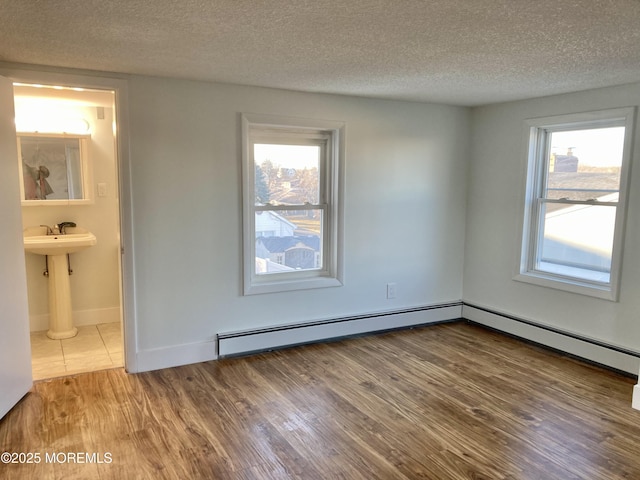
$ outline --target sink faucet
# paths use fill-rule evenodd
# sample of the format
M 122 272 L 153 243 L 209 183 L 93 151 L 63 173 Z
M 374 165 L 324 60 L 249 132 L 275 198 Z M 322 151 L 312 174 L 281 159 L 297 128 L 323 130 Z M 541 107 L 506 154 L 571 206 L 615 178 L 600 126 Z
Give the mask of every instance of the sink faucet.
M 53 231 L 51 227 L 47 225 L 40 225 L 40 227 L 44 227 L 48 230 L 47 231 L 46 235 L 53 235 Z
M 68 221 L 64 222 L 62 222 L 58 224 L 58 228 L 60 232 L 60 234 L 66 234 L 66 228 L 69 227 L 76 227 L 76 223 Z

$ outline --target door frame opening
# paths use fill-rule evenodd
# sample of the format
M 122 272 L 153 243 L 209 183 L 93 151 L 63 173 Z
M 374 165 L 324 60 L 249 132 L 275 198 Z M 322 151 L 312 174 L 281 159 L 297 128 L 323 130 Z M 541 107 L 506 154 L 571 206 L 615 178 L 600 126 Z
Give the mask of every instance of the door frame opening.
M 128 85 L 126 77 L 100 76 L 96 74 L 89 75 L 72 71 L 46 68 L 32 70 L 23 66 L 7 66 L 0 63 L 0 74 L 14 82 L 35 85 L 60 86 L 93 90 L 114 91 L 115 139 L 115 151 L 118 188 L 118 211 L 120 235 L 120 303 L 123 338 L 123 358 L 125 371 L 133 373 L 137 371 L 136 352 L 137 339 L 135 324 L 134 276 L 133 259 L 133 240 L 131 186 L 131 173 L 129 153 L 129 120 L 127 100 L 128 96 Z

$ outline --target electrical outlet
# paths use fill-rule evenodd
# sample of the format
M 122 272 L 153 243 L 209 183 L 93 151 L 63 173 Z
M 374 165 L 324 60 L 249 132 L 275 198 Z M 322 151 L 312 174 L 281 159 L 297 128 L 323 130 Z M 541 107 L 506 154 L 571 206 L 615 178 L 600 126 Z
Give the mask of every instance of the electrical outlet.
M 396 283 L 388 283 L 387 286 L 387 299 L 392 299 L 396 298 Z

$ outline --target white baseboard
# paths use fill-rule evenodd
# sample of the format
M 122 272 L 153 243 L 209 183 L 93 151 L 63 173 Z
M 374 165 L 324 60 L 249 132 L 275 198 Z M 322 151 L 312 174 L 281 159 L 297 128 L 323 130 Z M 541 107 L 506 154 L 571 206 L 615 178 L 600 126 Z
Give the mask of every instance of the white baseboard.
M 106 323 L 121 322 L 121 309 L 118 307 L 107 308 L 82 310 L 73 311 L 73 326 L 79 326 L 94 325 Z M 49 314 L 42 314 L 40 315 L 30 315 L 30 331 L 32 332 L 48 330 L 49 326 Z
M 218 336 L 218 355 L 222 357 L 240 355 L 290 346 L 380 331 L 403 328 L 459 319 L 462 312 L 462 305 L 460 301 L 399 311 L 384 312 L 298 324 L 292 324 L 268 328 L 221 333 Z
M 640 384 L 636 384 L 634 387 L 633 391 L 632 400 L 632 407 L 635 409 L 640 410 Z
M 637 376 L 640 364 L 640 352 L 636 352 L 613 345 L 608 345 L 602 342 L 584 337 L 523 319 L 519 319 L 507 314 L 500 313 L 484 307 L 464 304 L 462 311 L 462 317 L 467 320 L 567 353 L 586 360 Z
M 216 350 L 216 340 L 210 340 L 205 342 L 177 345 L 138 351 L 136 358 L 136 373 L 186 365 L 196 363 L 204 362 L 217 359 Z

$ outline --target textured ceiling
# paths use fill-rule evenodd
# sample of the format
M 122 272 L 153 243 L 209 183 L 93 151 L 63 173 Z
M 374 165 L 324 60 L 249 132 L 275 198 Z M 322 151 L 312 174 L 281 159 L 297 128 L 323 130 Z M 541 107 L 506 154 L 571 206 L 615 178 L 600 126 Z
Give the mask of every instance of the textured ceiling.
M 0 61 L 174 77 L 296 90 L 465 105 L 478 105 L 640 81 L 640 0 L 225 0 L 0 0 Z

